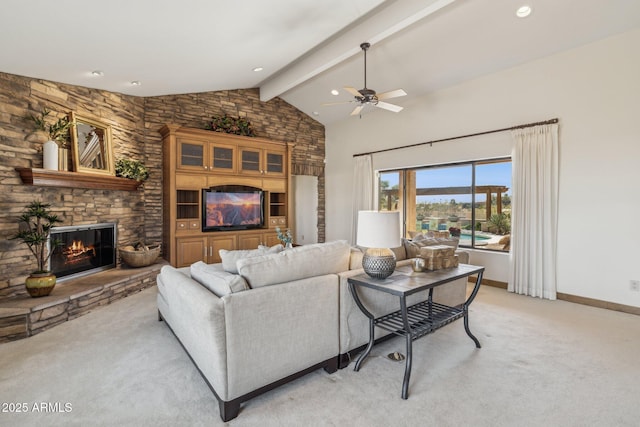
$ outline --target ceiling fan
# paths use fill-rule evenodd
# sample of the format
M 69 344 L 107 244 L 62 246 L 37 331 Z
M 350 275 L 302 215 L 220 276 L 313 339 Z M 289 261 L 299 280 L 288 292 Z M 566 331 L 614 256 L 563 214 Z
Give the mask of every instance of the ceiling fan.
M 355 103 L 359 104 L 353 110 L 350 115 L 359 115 L 364 108 L 368 105 L 394 112 L 399 112 L 404 108 L 400 106 L 381 101 L 383 100 L 407 95 L 403 89 L 398 89 L 378 94 L 374 90 L 367 88 L 367 70 L 366 55 L 367 51 L 370 47 L 370 43 L 364 42 L 360 46 L 364 53 L 364 88 L 359 90 L 352 87 L 345 86 L 344 89 L 354 96 L 354 100 L 342 102 L 323 104 L 324 105 L 336 105 L 348 103 Z

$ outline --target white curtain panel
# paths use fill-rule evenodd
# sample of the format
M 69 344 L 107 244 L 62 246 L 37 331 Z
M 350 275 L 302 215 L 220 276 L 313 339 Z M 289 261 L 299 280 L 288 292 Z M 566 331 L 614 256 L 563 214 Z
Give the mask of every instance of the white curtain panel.
M 514 130 L 512 132 L 514 143 L 512 158 L 512 225 L 510 263 L 508 290 L 515 293 L 554 300 L 556 299 L 556 259 L 558 204 L 558 124 L 549 124 Z
M 373 184 L 374 178 L 371 155 L 354 156 L 353 189 L 353 195 L 352 228 L 351 232 L 352 236 L 352 243 L 355 244 L 356 240 L 358 212 L 361 210 L 373 210 Z

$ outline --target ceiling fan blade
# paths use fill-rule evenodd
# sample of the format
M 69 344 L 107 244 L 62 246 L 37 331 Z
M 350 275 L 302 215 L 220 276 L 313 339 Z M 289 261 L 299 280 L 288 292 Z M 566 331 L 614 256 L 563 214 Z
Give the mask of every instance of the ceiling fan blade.
M 408 95 L 407 94 L 403 89 L 396 89 L 398 90 L 394 90 L 383 93 L 377 95 L 378 100 L 382 100 L 387 99 L 404 96 Z
M 400 112 L 404 108 L 399 106 L 392 104 L 384 102 L 378 102 L 378 103 L 374 105 L 379 108 L 380 108 L 394 112 Z
M 338 102 L 330 103 L 325 103 L 321 104 L 321 106 L 325 106 L 342 105 L 356 102 L 353 100 L 349 101 Z
M 344 89 L 348 92 L 354 96 L 360 97 L 362 96 L 360 92 L 356 89 L 352 87 L 346 87 L 345 85 Z
M 363 105 L 359 105 L 352 111 L 350 115 L 353 116 L 360 114 L 361 110 L 365 107 Z

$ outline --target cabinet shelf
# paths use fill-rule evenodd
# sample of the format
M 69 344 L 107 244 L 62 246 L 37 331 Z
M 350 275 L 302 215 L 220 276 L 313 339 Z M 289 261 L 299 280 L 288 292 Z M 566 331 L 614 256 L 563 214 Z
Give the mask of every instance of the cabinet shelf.
M 75 172 L 50 170 L 46 169 L 30 168 L 14 168 L 20 175 L 21 180 L 26 185 L 92 189 L 113 190 L 133 191 L 137 190 L 141 183 L 135 180 L 107 175 L 95 174 L 87 174 Z

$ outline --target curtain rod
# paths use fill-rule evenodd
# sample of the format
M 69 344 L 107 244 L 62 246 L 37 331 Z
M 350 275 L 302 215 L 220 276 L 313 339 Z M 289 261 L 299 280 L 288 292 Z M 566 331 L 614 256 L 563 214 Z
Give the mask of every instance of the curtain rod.
M 425 142 L 418 143 L 373 151 L 369 152 L 354 154 L 353 157 L 368 155 L 391 151 L 402 149 L 411 148 L 424 145 L 431 145 L 435 143 L 448 141 L 477 136 L 525 128 L 541 125 L 552 124 L 558 123 L 559 119 L 555 118 L 545 121 L 532 123 L 514 126 L 506 128 L 498 129 L 476 133 L 447 138 Z

